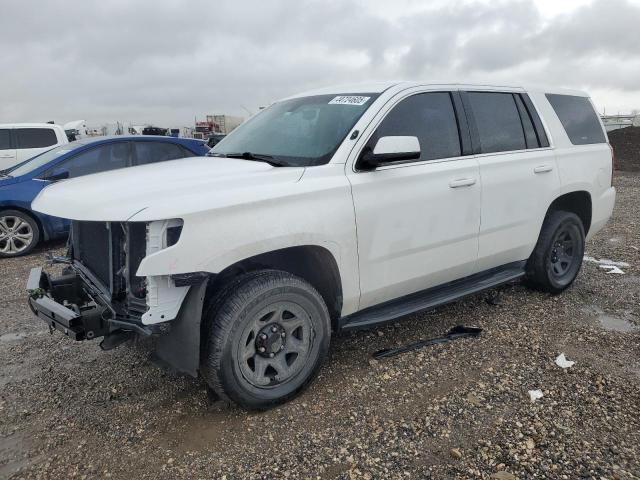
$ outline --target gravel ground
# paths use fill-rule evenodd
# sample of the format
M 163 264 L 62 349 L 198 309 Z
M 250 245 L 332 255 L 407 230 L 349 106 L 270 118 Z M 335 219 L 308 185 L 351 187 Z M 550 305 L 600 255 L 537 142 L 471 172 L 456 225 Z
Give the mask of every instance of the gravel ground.
M 593 262 L 586 263 L 573 288 L 556 297 L 529 291 L 519 284 L 501 288 L 499 305 L 488 304 L 482 294 L 381 329 L 346 334 L 333 339 L 332 357 L 310 389 L 294 401 L 265 413 L 248 413 L 219 402 L 210 405 L 200 381 L 168 375 L 151 363 L 142 345 L 101 353 L 96 342 L 74 342 L 58 334 L 50 335 L 42 322 L 32 316 L 23 298 L 28 268 L 44 263 L 44 249 L 25 258 L 1 261 L 0 303 L 0 477 L 25 478 L 366 478 L 579 478 L 612 479 L 640 478 L 640 195 L 640 175 L 620 174 L 616 179 L 619 195 L 613 221 L 587 245 L 587 255 L 627 262 L 624 275 L 610 274 Z M 373 350 L 440 335 L 456 324 L 480 325 L 485 330 L 481 338 L 461 340 L 380 361 L 370 360 Z M 553 361 L 560 352 L 577 363 L 564 371 Z M 532 403 L 527 392 L 541 389 L 544 397 Z

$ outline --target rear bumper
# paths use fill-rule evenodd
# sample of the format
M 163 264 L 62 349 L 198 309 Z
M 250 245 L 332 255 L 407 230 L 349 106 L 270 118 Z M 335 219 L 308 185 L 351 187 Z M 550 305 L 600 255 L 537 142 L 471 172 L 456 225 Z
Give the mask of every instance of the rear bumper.
M 591 238 L 604 227 L 612 215 L 615 203 L 616 195 L 616 191 L 614 187 L 611 187 L 606 190 L 597 198 L 593 198 L 592 215 L 592 220 L 587 239 Z
M 138 324 L 135 319 L 127 318 L 118 318 L 113 307 L 96 293 L 93 285 L 76 271 L 71 268 L 66 269 L 65 274 L 52 279 L 42 268 L 38 267 L 31 270 L 27 283 L 28 303 L 34 314 L 44 321 L 50 328 L 55 329 L 76 340 L 87 340 L 108 335 L 117 330 L 131 331 L 143 334 L 151 334 L 150 330 Z

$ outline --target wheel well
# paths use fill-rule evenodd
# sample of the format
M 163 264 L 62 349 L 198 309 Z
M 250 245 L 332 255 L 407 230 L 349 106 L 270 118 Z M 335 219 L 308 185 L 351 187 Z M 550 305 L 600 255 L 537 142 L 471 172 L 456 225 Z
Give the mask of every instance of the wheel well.
M 592 203 L 590 194 L 585 191 L 578 191 L 565 194 L 555 199 L 550 206 L 547 212 L 547 216 L 552 211 L 562 210 L 574 213 L 581 219 L 584 229 L 586 235 L 590 229 L 592 216 Z
M 212 294 L 233 278 L 243 273 L 265 269 L 272 269 L 285 271 L 295 275 L 309 282 L 322 296 L 328 309 L 333 325 L 341 315 L 343 299 L 340 273 L 336 262 L 332 254 L 326 248 L 310 245 L 285 248 L 261 254 L 238 262 L 226 268 L 214 277 L 208 289 Z
M 47 240 L 47 233 L 44 228 L 39 218 L 30 211 L 26 209 L 21 207 L 11 206 L 0 206 L 0 213 L 7 210 L 12 210 L 19 211 L 27 215 L 35 221 L 38 227 L 40 235 L 40 240 Z

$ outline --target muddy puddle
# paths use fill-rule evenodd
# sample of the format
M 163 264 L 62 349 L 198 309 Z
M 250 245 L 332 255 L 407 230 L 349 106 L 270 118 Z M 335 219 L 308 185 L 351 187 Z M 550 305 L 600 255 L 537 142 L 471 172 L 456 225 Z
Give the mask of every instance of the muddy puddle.
M 243 414 L 237 415 L 230 415 L 227 409 L 220 412 L 213 412 L 209 414 L 197 417 L 185 417 L 177 426 L 167 433 L 163 442 L 168 446 L 174 448 L 179 452 L 221 450 L 229 445 L 221 445 L 227 438 L 232 437 L 239 441 L 253 429 L 246 427 L 247 416 Z
M 595 318 L 598 326 L 607 331 L 627 333 L 640 331 L 640 327 L 632 321 L 634 317 L 631 313 L 624 313 L 618 316 L 610 314 L 595 305 L 587 307 L 583 308 L 582 311 Z
M 0 478 L 8 478 L 13 474 L 30 464 L 29 460 L 25 457 L 28 451 L 24 435 L 20 433 L 14 433 L 7 436 L 0 436 Z
M 16 332 L 10 332 L 12 333 L 8 333 L 0 335 L 0 343 L 9 343 L 18 342 L 27 337 L 28 336 L 26 333 L 20 332 L 14 333 Z

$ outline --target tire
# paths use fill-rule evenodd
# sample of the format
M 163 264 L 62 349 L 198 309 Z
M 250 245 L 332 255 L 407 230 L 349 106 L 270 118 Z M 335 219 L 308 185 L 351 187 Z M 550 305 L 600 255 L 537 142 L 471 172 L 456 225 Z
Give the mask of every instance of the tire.
M 22 211 L 16 210 L 2 210 L 0 213 L 0 258 L 8 258 L 21 256 L 30 253 L 40 241 L 40 232 L 38 224 L 32 216 Z
M 203 318 L 203 349 L 201 357 L 201 375 L 220 398 L 231 401 L 249 410 L 264 410 L 290 400 L 304 390 L 315 377 L 328 354 L 330 341 L 330 316 L 321 295 L 307 282 L 289 273 L 275 270 L 263 270 L 243 275 L 230 283 L 213 299 Z
M 553 211 L 546 217 L 536 246 L 527 264 L 527 283 L 533 288 L 554 294 L 560 293 L 566 289 L 573 283 L 579 272 L 583 261 L 585 241 L 584 227 L 579 217 L 573 213 L 565 211 Z

